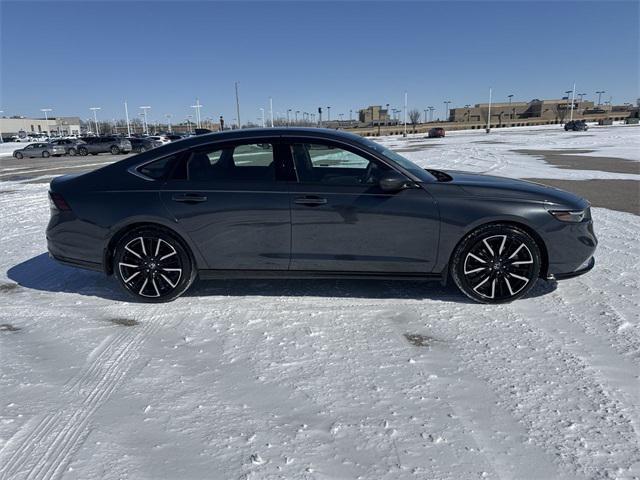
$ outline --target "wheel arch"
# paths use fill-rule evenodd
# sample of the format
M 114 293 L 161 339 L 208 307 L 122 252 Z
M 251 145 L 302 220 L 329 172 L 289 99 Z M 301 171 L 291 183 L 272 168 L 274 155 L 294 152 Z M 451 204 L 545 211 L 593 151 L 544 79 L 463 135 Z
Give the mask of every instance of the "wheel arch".
M 194 269 L 198 270 L 201 263 L 201 259 L 197 258 L 197 251 L 184 236 L 174 229 L 162 223 L 151 221 L 136 221 L 119 227 L 109 239 L 104 249 L 103 256 L 103 264 L 106 275 L 113 275 L 113 261 L 115 248 L 120 239 L 130 231 L 141 228 L 155 228 L 161 230 L 174 237 L 177 241 L 181 243 L 190 256 Z
M 495 220 L 475 225 L 464 233 L 458 240 L 458 241 L 450 253 L 446 268 L 448 270 L 451 264 L 452 264 L 453 256 L 461 242 L 471 234 L 479 229 L 494 225 L 504 225 L 516 227 L 522 230 L 531 236 L 536 243 L 540 251 L 541 261 L 539 277 L 546 278 L 548 274 L 548 268 L 549 264 L 547 247 L 543 239 L 535 230 L 535 229 L 525 223 L 510 219 L 508 220 Z

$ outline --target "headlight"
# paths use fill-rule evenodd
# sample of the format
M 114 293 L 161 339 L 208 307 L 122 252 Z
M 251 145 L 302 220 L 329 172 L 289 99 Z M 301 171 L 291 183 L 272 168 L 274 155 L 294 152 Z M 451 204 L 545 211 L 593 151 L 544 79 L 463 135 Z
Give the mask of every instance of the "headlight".
M 578 223 L 582 222 L 585 218 L 585 210 L 577 211 L 556 210 L 554 211 L 549 211 L 549 213 L 559 220 L 563 222 L 574 223 Z

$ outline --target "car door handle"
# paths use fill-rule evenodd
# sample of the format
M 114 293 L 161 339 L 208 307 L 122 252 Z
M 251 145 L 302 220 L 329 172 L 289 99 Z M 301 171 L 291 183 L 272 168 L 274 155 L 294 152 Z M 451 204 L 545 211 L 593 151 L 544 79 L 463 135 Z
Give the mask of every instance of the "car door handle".
M 207 201 L 207 196 L 200 194 L 174 194 L 171 199 L 176 202 L 189 203 L 199 203 Z
M 303 197 L 299 197 L 294 200 L 294 203 L 303 205 L 312 206 L 327 204 L 327 199 L 325 198 L 314 196 L 307 196 Z

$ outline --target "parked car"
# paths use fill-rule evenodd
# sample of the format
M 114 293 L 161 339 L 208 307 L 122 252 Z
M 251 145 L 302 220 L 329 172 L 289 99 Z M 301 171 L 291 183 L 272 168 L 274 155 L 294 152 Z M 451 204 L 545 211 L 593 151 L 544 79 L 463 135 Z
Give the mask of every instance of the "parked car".
M 428 132 L 428 138 L 440 138 L 445 137 L 445 129 L 440 127 L 435 127 L 437 128 L 431 128 Z
M 84 137 L 83 140 L 84 144 L 78 145 L 77 152 L 81 155 L 87 155 L 89 154 L 96 155 L 100 153 L 110 153 L 114 155 L 131 152 L 132 148 L 131 142 L 128 139 L 124 138 L 109 136 L 103 137 Z
M 585 120 L 574 120 L 566 123 L 564 127 L 565 131 L 586 131 L 588 130 L 588 126 Z
M 136 153 L 141 153 L 163 145 L 163 142 L 153 140 L 149 138 L 141 138 L 129 137 L 128 139 L 132 146 L 132 151 Z
M 77 153 L 78 146 L 84 144 L 83 140 L 73 139 L 61 139 L 57 140 L 50 141 L 51 144 L 61 146 L 65 149 L 65 154 L 72 156 L 76 155 Z
M 156 135 L 154 136 L 150 136 L 146 138 L 148 138 L 155 141 L 160 142 L 163 144 L 167 144 L 171 142 L 171 140 L 165 135 Z
M 181 140 L 186 137 L 181 135 L 173 134 L 169 134 L 165 136 L 172 142 L 176 141 Z
M 50 182 L 51 218 L 46 232 L 49 254 L 60 262 L 113 274 L 122 287 L 140 301 L 158 302 L 172 300 L 186 291 L 195 279 L 251 277 L 268 278 L 390 278 L 446 281 L 450 278 L 472 300 L 487 303 L 505 303 L 526 295 L 539 278 L 566 278 L 582 274 L 593 268 L 596 244 L 589 202 L 571 193 L 526 181 L 463 172 L 425 169 L 371 140 L 349 133 L 323 129 L 273 128 L 237 130 L 192 137 L 121 161 L 83 175 L 65 175 Z
M 24 157 L 32 158 L 35 157 L 41 157 L 46 158 L 52 156 L 50 155 L 57 156 L 64 155 L 66 152 L 63 146 L 56 145 L 49 143 L 32 143 L 21 149 L 16 150 L 12 153 L 14 157 L 20 159 Z

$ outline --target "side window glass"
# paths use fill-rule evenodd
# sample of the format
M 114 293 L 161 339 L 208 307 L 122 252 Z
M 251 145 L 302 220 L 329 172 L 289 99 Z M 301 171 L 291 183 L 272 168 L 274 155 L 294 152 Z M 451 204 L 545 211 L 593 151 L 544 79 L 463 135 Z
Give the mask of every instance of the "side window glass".
M 141 174 L 145 176 L 156 180 L 165 178 L 169 172 L 174 160 L 179 156 L 177 155 L 170 155 L 142 166 L 138 170 Z
M 378 183 L 381 174 L 390 170 L 388 166 L 368 159 L 354 152 L 330 145 L 320 144 L 298 143 L 290 146 L 300 181 L 304 183 L 314 183 L 332 185 L 374 185 Z
M 187 162 L 187 176 L 189 180 L 196 181 L 263 182 L 276 182 L 273 147 L 271 144 L 245 144 L 208 150 L 202 150 L 193 152 Z

